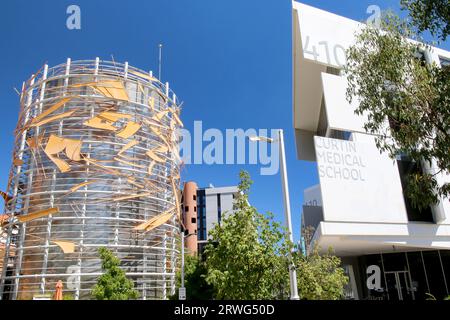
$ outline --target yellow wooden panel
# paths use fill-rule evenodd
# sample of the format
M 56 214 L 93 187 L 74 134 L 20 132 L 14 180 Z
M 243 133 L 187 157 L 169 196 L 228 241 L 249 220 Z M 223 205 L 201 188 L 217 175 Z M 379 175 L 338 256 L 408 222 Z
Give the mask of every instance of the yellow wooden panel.
M 50 107 L 32 120 L 32 124 L 34 124 L 41 121 L 42 119 L 46 117 L 50 114 L 57 110 L 72 99 L 72 97 L 68 97 L 62 99 L 52 106 Z
M 153 193 L 151 192 L 147 192 L 145 193 L 130 195 L 126 196 L 116 197 L 111 200 L 115 201 L 119 201 L 132 199 L 141 197 L 150 195 Z
M 137 231 L 141 231 L 146 230 L 144 231 L 149 231 L 167 222 L 173 215 L 173 210 L 169 210 L 157 216 L 156 216 L 145 222 L 140 224 L 133 228 L 133 230 Z
M 133 140 L 129 142 L 124 146 L 122 148 L 118 153 L 118 155 L 120 155 L 129 149 L 133 147 L 139 143 L 138 141 L 134 140 Z
M 155 164 L 155 161 L 152 161 L 148 167 L 148 174 L 151 175 L 153 174 L 153 168 Z
M 56 206 L 55 208 L 51 208 L 35 212 L 25 215 L 21 215 L 17 217 L 20 222 L 22 223 L 26 222 L 43 217 L 51 214 L 55 214 L 59 212 L 59 210 Z
M 22 162 L 24 161 L 18 158 L 15 158 L 13 161 L 13 163 L 15 166 L 19 166 L 23 165 L 24 162 Z
M 117 131 L 118 129 L 112 125 L 113 124 L 109 121 L 104 120 L 99 117 L 94 117 L 84 122 L 83 124 L 90 127 L 94 128 L 107 130 L 112 131 Z
M 38 122 L 34 123 L 31 124 L 32 127 L 36 127 L 44 125 L 53 121 L 58 120 L 69 117 L 76 111 L 74 110 L 72 111 L 66 112 L 61 114 L 46 118 Z
M 153 152 L 152 150 L 148 150 L 146 153 L 151 159 L 157 162 L 158 162 L 162 163 L 166 161 L 160 157 Z
M 98 116 L 100 118 L 111 121 L 111 122 L 115 122 L 121 119 L 131 119 L 132 117 L 132 116 L 128 114 L 113 112 L 109 111 L 106 111 L 99 113 Z
M 130 137 L 136 133 L 141 127 L 141 125 L 135 122 L 130 121 L 126 124 L 125 128 L 118 133 L 117 132 L 117 136 L 122 138 L 126 139 Z
M 152 119 L 157 120 L 155 121 L 161 122 L 162 118 L 168 114 L 168 110 L 164 110 L 157 113 L 157 114 L 152 117 Z
M 177 124 L 182 127 L 184 126 L 182 121 L 180 119 L 177 113 L 175 112 L 173 113 L 172 114 L 172 115 Z
M 64 253 L 74 253 L 76 244 L 74 242 L 63 240 L 52 240 L 51 242 L 57 245 L 61 248 Z
M 119 158 L 117 157 L 116 157 L 113 159 L 124 164 L 129 165 L 135 167 L 141 168 L 145 168 L 145 166 L 136 164 Z
M 71 188 L 70 189 L 71 192 L 74 192 L 83 187 L 93 183 L 97 181 L 87 181 L 89 182 L 84 182 L 76 185 Z
M 146 74 L 136 71 L 132 70 L 134 71 L 129 71 L 130 74 L 133 74 L 145 79 L 149 80 L 150 81 L 157 81 L 157 79 L 156 78 L 151 76 L 147 74 Z

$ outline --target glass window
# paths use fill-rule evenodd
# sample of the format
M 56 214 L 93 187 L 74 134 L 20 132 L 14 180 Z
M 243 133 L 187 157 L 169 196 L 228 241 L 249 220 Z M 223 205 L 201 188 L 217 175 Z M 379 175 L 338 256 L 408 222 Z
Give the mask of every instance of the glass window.
M 417 300 L 424 300 L 427 298 L 426 293 L 429 292 L 425 271 L 423 265 L 422 256 L 420 252 L 407 252 L 407 258 L 410 272 L 412 289 L 414 293 L 414 298 Z
M 448 58 L 440 57 L 440 63 L 442 67 L 446 66 L 450 66 L 450 58 Z
M 407 157 L 403 157 L 402 160 L 397 160 L 397 162 L 403 190 L 406 190 L 408 182 L 407 180 L 409 176 L 414 173 L 418 173 L 422 171 L 421 165 L 415 162 L 408 160 Z M 410 199 L 405 194 L 404 196 L 405 204 L 407 212 L 408 220 L 411 221 L 434 222 L 432 212 L 430 207 L 422 210 L 417 210 L 419 209 L 413 207 Z
M 184 208 L 185 212 L 187 212 L 189 211 L 189 206 L 185 206 L 185 210 Z
M 193 200 L 196 201 L 197 200 L 197 196 L 195 195 L 193 195 Z
M 196 223 L 197 221 L 197 219 L 193 217 L 191 219 L 191 223 Z
M 439 251 L 445 276 L 447 285 L 447 290 L 449 290 L 450 292 L 450 250 L 441 250 Z
M 422 253 L 429 285 L 430 292 L 436 299 L 441 300 L 448 295 L 444 279 L 443 271 L 438 251 L 423 251 Z
M 362 287 L 362 293 L 363 299 L 372 300 L 386 300 L 388 299 L 387 295 L 384 275 L 383 264 L 380 254 L 376 254 L 372 255 L 364 256 L 358 258 L 359 263 L 358 263 L 360 270 L 359 274 L 360 276 Z M 369 289 L 367 285 L 367 281 L 370 276 L 375 276 L 373 270 L 370 274 L 370 268 L 368 268 L 373 266 L 378 267 L 380 271 L 380 288 L 376 289 Z
M 406 271 L 408 270 L 406 258 L 405 253 L 401 252 L 403 253 L 397 253 L 383 254 L 383 260 L 385 272 L 394 271 Z

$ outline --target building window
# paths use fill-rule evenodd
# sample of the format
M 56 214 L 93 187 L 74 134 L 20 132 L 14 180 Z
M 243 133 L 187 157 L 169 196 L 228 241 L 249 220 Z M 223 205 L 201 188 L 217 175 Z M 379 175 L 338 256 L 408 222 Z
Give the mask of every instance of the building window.
M 193 200 L 196 201 L 197 200 L 197 196 L 195 195 L 193 195 Z
M 352 133 L 348 131 L 344 131 L 332 129 L 330 132 L 329 138 L 343 140 L 350 141 L 352 137 Z
M 187 212 L 189 211 L 189 206 L 185 206 L 185 210 L 184 208 L 185 212 Z
M 440 61 L 441 67 L 446 67 L 450 66 L 450 58 L 448 58 L 440 57 Z
M 196 223 L 196 221 L 197 221 L 195 217 L 192 217 L 191 219 L 191 223 Z
M 198 207 L 194 206 L 194 212 L 197 212 L 197 208 Z
M 220 223 L 222 214 L 221 209 L 221 199 L 220 194 L 217 194 L 217 200 L 218 216 L 218 221 L 220 225 Z
M 402 157 L 401 160 L 397 160 L 398 167 L 401 180 L 402 187 L 404 192 L 404 198 L 408 219 L 410 221 L 434 222 L 432 212 L 430 207 L 420 210 L 413 206 L 411 201 L 405 193 L 406 187 L 407 189 L 408 179 L 411 174 L 418 173 L 422 173 L 422 166 L 418 163 L 412 161 L 406 157 Z

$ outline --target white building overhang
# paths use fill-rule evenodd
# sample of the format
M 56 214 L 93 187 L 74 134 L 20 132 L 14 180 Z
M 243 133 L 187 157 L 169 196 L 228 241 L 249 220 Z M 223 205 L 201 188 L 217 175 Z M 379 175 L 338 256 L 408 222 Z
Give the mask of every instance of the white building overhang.
M 327 252 L 331 247 L 335 254 L 342 257 L 347 256 L 355 256 L 380 253 L 426 250 L 450 249 L 450 225 L 442 225 L 423 223 L 390 224 L 382 223 L 360 223 L 338 222 L 321 222 L 314 235 L 313 242 L 319 246 L 322 253 Z

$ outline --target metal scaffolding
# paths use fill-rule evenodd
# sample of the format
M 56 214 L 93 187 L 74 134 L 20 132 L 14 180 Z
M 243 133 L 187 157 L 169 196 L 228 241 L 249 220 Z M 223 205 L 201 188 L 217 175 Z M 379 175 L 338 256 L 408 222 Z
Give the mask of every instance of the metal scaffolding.
M 64 281 L 64 294 L 72 294 L 75 299 L 89 299 L 91 290 L 102 270 L 98 254 L 98 247 L 108 247 L 121 259 L 123 268 L 129 278 L 133 280 L 141 299 L 164 299 L 175 292 L 175 275 L 180 208 L 178 199 L 179 181 L 178 129 L 182 124 L 179 118 L 180 104 L 167 83 L 163 84 L 151 74 L 124 64 L 97 60 L 93 61 L 72 61 L 50 68 L 46 65 L 23 84 L 20 100 L 20 112 L 16 130 L 12 166 L 5 196 L 5 211 L 9 216 L 3 226 L 7 235 L 4 252 L 4 262 L 12 262 L 12 268 L 3 268 L 0 285 L 0 299 L 32 299 L 35 294 L 52 293 L 58 280 Z

